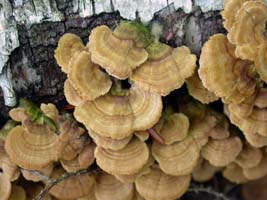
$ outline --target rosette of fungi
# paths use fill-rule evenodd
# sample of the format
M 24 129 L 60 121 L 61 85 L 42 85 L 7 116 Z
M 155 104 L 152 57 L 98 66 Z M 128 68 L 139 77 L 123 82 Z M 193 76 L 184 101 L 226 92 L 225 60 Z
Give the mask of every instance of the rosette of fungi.
M 148 60 L 135 70 L 130 78 L 135 84 L 148 91 L 155 92 L 162 96 L 166 96 L 172 91 L 181 87 L 187 78 L 193 75 L 196 64 L 196 56 L 190 53 L 190 49 L 185 46 L 174 48 L 172 48 L 169 46 L 159 42 L 150 44 L 147 48 L 148 54 Z
M 207 104 L 215 101 L 219 99 L 215 94 L 205 88 L 201 80 L 200 79 L 198 74 L 197 71 L 192 75 L 194 76 L 189 77 L 186 81 L 186 85 L 189 93 L 192 97 L 204 104 Z
M 265 88 L 261 88 L 254 93 L 251 97 L 247 98 L 243 103 L 237 104 L 232 103 L 228 105 L 225 105 L 225 112 L 229 117 L 232 123 L 239 127 L 242 131 L 246 138 L 249 143 L 253 146 L 258 147 L 262 147 L 267 145 L 267 105 L 266 101 L 267 97 L 267 91 Z
M 109 174 L 104 173 L 99 175 L 98 175 L 96 179 L 95 190 L 95 195 L 97 200 L 108 200 L 112 199 L 121 200 L 132 200 L 132 199 L 134 195 L 134 184 L 130 183 L 123 183 L 116 179 L 113 175 L 109 175 Z
M 194 168 L 197 164 L 200 154 L 200 149 L 198 143 L 191 137 L 186 137 L 183 141 L 172 143 L 174 144 L 168 145 L 164 145 L 160 144 L 157 142 L 153 142 L 152 149 L 152 154 L 155 159 L 159 164 L 160 169 L 165 173 L 171 175 L 175 176 L 179 176 L 191 174 Z
M 99 66 L 93 63 L 92 63 L 90 54 L 85 48 L 80 38 L 76 35 L 67 33 L 60 38 L 57 49 L 55 51 L 55 57 L 62 70 L 68 75 L 68 79 L 65 81 L 64 88 L 64 93 L 68 102 L 74 106 L 78 104 L 82 100 L 77 97 L 81 96 L 83 100 L 92 100 L 108 92 L 112 84 L 112 83 L 109 77 L 105 72 L 101 71 Z
M 235 53 L 238 58 L 250 60 L 254 61 L 256 54 L 258 50 L 258 46 L 266 41 L 265 34 L 266 30 L 267 12 L 267 6 L 265 2 L 260 0 L 258 1 L 248 1 L 243 3 L 241 7 L 236 14 L 234 22 L 227 36 L 227 37 L 232 44 L 236 45 Z
M 53 186 L 49 191 L 49 195 L 50 194 L 58 199 L 70 200 L 79 198 L 88 195 L 94 191 L 95 178 L 91 175 L 85 174 L 81 174 L 81 175 L 70 177 Z M 51 177 L 53 178 L 57 178 L 61 176 L 65 173 L 64 169 L 60 168 L 55 169 Z
M 234 53 L 235 47 L 229 43 L 226 37 L 222 34 L 216 34 L 209 39 L 204 45 L 200 58 L 200 67 L 198 72 L 203 84 L 209 91 L 213 92 L 216 96 L 221 97 L 224 102 L 227 103 L 233 102 L 236 103 L 241 103 L 246 97 L 250 96 L 254 93 L 256 86 L 255 74 L 254 73 L 252 63 L 245 61 L 236 58 Z
M 194 169 L 192 173 L 192 177 L 194 181 L 199 182 L 206 182 L 212 179 L 214 176 L 216 172 L 220 171 L 220 168 L 216 167 L 211 164 L 206 160 L 201 157 L 200 157 L 197 165 Z
M 186 138 L 189 128 L 189 120 L 187 116 L 182 113 L 175 113 L 167 114 L 165 111 L 163 115 L 163 116 L 154 127 L 154 128 L 160 136 L 164 139 L 165 143 L 165 144 L 169 145 L 175 142 L 181 141 Z
M 89 37 L 89 50 L 91 54 L 91 58 L 93 62 L 99 65 L 107 71 L 110 75 L 119 79 L 126 79 L 132 74 L 132 70 L 138 67 L 147 60 L 148 55 L 147 51 L 143 48 L 137 47 L 135 44 L 134 35 L 129 36 L 133 38 L 126 38 L 122 35 L 118 29 L 119 34 L 114 34 L 107 26 L 103 25 L 97 27 L 93 29 Z M 131 34 L 136 33 L 134 30 Z
M 97 146 L 95 152 L 96 162 L 99 167 L 105 171 L 109 173 L 114 175 L 118 174 L 125 175 L 132 175 L 139 172 L 144 166 L 147 162 L 149 158 L 149 151 L 147 145 L 143 142 L 136 138 L 132 140 L 122 149 L 118 150 L 107 149 Z
M 162 103 L 161 96 L 155 93 L 148 92 L 141 89 L 136 86 L 132 86 L 129 91 L 123 92 L 111 92 L 105 95 L 100 97 L 93 101 L 87 101 L 79 105 L 75 108 L 74 115 L 77 120 L 85 125 L 88 129 L 93 131 L 101 136 L 105 137 L 109 137 L 113 139 L 122 139 L 130 136 L 136 131 L 140 131 L 148 129 L 152 127 L 159 119 L 161 114 L 162 108 Z
M 201 149 L 201 153 L 202 157 L 209 161 L 212 165 L 218 167 L 222 167 L 226 166 L 235 160 L 237 156 L 238 156 L 242 149 L 242 142 L 239 137 L 232 136 L 225 139 L 213 139 L 209 140 L 207 144 Z
M 165 174 L 165 173 L 155 166 L 153 166 L 150 173 L 139 177 L 137 179 L 135 182 L 135 185 L 138 192 L 144 199 L 149 200 L 171 200 L 180 198 L 187 190 L 189 186 L 191 178 L 191 176 L 190 175 L 180 176 L 173 176 Z

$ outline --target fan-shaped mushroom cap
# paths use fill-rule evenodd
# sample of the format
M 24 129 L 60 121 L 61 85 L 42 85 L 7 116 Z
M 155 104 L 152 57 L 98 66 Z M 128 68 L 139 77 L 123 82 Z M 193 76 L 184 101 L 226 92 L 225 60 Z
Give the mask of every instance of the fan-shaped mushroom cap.
M 140 65 L 145 62 L 148 56 L 147 52 L 141 48 L 136 48 L 134 45 L 134 41 L 130 40 L 124 40 L 117 38 L 107 26 L 103 25 L 95 28 L 91 33 L 89 40 L 89 50 L 91 54 L 91 58 L 93 62 L 99 65 L 105 69 L 109 74 L 119 79 L 124 79 L 128 78 L 131 74 L 133 69 L 134 69 Z
M 166 145 L 167 144 L 168 145 L 178 141 L 182 141 L 187 136 L 189 128 L 189 120 L 186 115 L 185 115 L 182 113 L 173 113 L 175 114 L 171 114 L 165 122 L 160 130 L 158 130 L 159 135 L 164 139 Z
M 0 140 L 0 168 L 2 169 L 3 173 L 4 174 L 8 177 L 10 181 L 12 181 L 17 180 L 20 174 L 20 173 L 19 169 L 17 165 L 11 161 L 4 148 L 4 141 L 2 140 Z
M 224 20 L 223 24 L 225 29 L 229 31 L 230 31 L 233 25 L 236 20 L 236 16 L 239 10 L 245 1 L 246 2 L 251 0 L 227 0 L 224 5 L 224 9 L 221 13 L 221 17 L 222 16 Z
M 214 139 L 224 139 L 229 137 L 230 135 L 230 133 L 228 129 L 229 128 L 229 124 L 228 121 L 224 120 L 224 121 L 219 124 L 218 124 L 213 128 L 209 131 L 209 136 Z
M 135 138 L 122 149 L 118 150 L 105 149 L 101 147 L 97 147 L 95 151 L 95 153 L 96 161 L 99 167 L 105 171 L 112 174 L 126 174 L 124 175 L 137 173 L 146 163 L 147 162 L 149 157 L 149 153 L 147 145 L 143 142 L 142 143 L 139 139 Z
M 78 105 L 83 103 L 86 100 L 84 99 L 83 99 L 73 87 L 68 79 L 64 82 L 64 96 L 65 96 L 68 103 L 74 106 L 78 106 Z
M 59 40 L 57 49 L 55 51 L 55 58 L 59 66 L 61 66 L 62 71 L 66 73 L 68 73 L 70 66 L 70 62 L 72 57 L 78 52 L 84 50 L 84 45 L 81 39 L 81 38 L 74 34 L 68 33 L 64 34 Z
M 193 75 L 194 70 L 196 66 L 196 56 L 190 53 L 190 49 L 184 46 L 173 49 L 166 45 L 161 43 L 156 43 L 151 45 L 148 49 L 150 54 L 149 56 L 149 60 L 136 69 L 131 77 L 135 84 L 146 90 L 157 93 L 163 96 L 167 95 L 172 91 L 181 87 L 185 80 L 187 78 Z
M 264 155 L 260 163 L 256 166 L 251 168 L 247 168 L 243 169 L 243 173 L 245 177 L 249 180 L 253 180 L 261 178 L 267 175 L 267 159 L 266 155 Z
M 188 78 L 186 81 L 187 88 L 190 95 L 199 101 L 204 104 L 209 104 L 207 103 L 213 102 L 219 99 L 216 95 L 205 88 L 201 80 L 200 79 L 198 74 L 196 70 L 194 74 L 194 75 Z
M 47 177 L 50 177 L 51 173 L 52 174 L 54 167 L 53 163 L 52 165 L 51 163 L 50 165 L 40 170 L 30 170 L 22 169 L 20 170 L 23 176 L 26 180 L 29 180 L 34 182 L 38 182 L 44 180 L 40 175 L 36 173 L 36 171 L 41 174 Z
M 92 193 L 86 196 L 79 198 L 77 199 L 80 200 L 97 200 L 95 196 L 95 194 L 93 191 Z
M 246 182 L 248 181 L 244 175 L 243 173 L 243 169 L 235 163 L 232 163 L 228 165 L 227 166 L 223 171 L 223 177 L 232 182 L 237 184 L 241 184 Z
M 192 177 L 194 181 L 200 182 L 204 182 L 208 181 L 213 178 L 213 177 L 218 170 L 219 172 L 219 168 L 211 165 L 209 162 L 202 158 L 200 158 L 197 165 L 194 169 L 192 173 Z
M 68 172 L 74 172 L 78 171 L 82 169 L 86 169 L 87 168 L 94 163 L 94 158 L 95 160 L 94 153 L 95 146 L 94 144 L 90 144 L 86 146 L 82 150 L 77 157 L 71 160 L 61 160 L 60 162 L 63 168 Z
M 128 144 L 132 137 L 132 136 L 127 137 L 122 139 L 113 139 L 109 137 L 104 137 L 98 134 L 92 130 L 91 130 L 88 132 L 91 137 L 92 137 L 94 141 L 97 145 L 97 146 L 102 147 L 106 149 L 118 150 L 123 148 Z
M 56 152 L 56 141 L 57 137 L 56 134 L 51 131 L 33 134 L 26 131 L 19 125 L 11 130 L 6 139 L 5 145 L 5 149 L 11 160 L 19 166 L 23 168 L 28 169 L 38 170 L 43 168 L 47 166 L 54 161 L 57 160 L 58 156 Z
M 241 167 L 244 168 L 251 168 L 256 166 L 260 163 L 263 156 L 262 151 L 258 148 L 253 147 L 246 143 L 247 144 L 243 145 L 243 149 L 236 159 L 235 162 L 236 163 Z
M 54 120 L 55 121 L 57 121 L 59 117 L 59 113 L 58 110 L 54 104 L 50 103 L 46 104 L 42 103 L 40 106 L 41 111 L 48 117 Z
M 260 108 L 264 108 L 267 107 L 267 89 L 265 88 L 260 88 L 260 89 L 257 93 L 257 95 L 254 103 L 256 107 Z
M 202 149 L 201 151 L 201 155 L 213 165 L 219 167 L 221 167 L 225 166 L 234 161 L 241 151 L 242 149 L 242 143 L 239 137 L 230 137 L 229 138 L 218 140 L 213 139 L 208 142 Z
M 227 37 L 231 43 L 237 46 L 235 52 L 236 56 L 243 59 L 254 60 L 257 50 L 258 45 L 263 43 L 265 40 L 265 25 L 267 18 L 267 5 L 262 1 L 250 1 L 243 3 L 239 11 L 236 15 L 235 21 Z
M 9 178 L 5 175 L 1 173 L 0 174 L 0 196 L 2 200 L 8 200 L 11 194 L 11 184 Z
M 142 168 L 142 169 L 137 172 L 138 173 L 128 175 L 118 174 L 115 175 L 116 178 L 120 181 L 124 183 L 134 183 L 137 177 L 142 175 L 150 173 L 151 169 L 151 167 L 155 162 L 155 161 L 152 155 L 150 153 L 148 161 L 146 163 Z
M 254 92 L 256 84 L 253 78 L 249 74 L 251 67 L 249 62 L 240 60 L 234 57 L 234 46 L 228 42 L 226 37 L 222 34 L 216 34 L 207 41 L 202 49 L 202 52 L 200 58 L 200 63 L 199 74 L 203 84 L 209 91 L 213 92 L 217 96 L 222 97 L 225 102 L 230 102 L 239 103 L 243 101 L 246 97 L 251 95 Z
M 259 74 L 261 79 L 266 83 L 267 83 L 267 60 L 266 62 L 267 58 L 267 42 L 266 42 L 263 44 L 259 45 L 257 52 L 255 61 L 255 65 L 256 69 Z
M 75 117 L 78 121 L 83 123 L 86 127 L 91 129 L 100 135 L 106 137 L 110 137 L 114 139 L 120 139 L 128 137 L 132 134 L 133 120 L 134 117 L 127 96 L 113 96 L 108 94 L 98 98 L 94 101 L 88 101 L 76 107 L 74 114 Z M 90 113 L 90 115 L 87 114 Z
M 153 143 L 152 148 L 152 154 L 157 162 L 158 162 L 161 169 L 164 173 L 171 175 L 178 176 L 190 174 L 193 170 L 193 168 L 197 165 L 198 157 L 199 159 L 200 150 L 198 144 L 192 137 L 189 137 L 184 140 L 180 142 L 173 143 L 172 145 L 162 145 L 156 142 Z
M 132 200 L 134 193 L 134 185 L 130 183 L 131 184 L 122 183 L 115 178 L 114 176 L 107 174 L 101 174 L 96 177 L 95 195 L 97 200 L 108 200 L 112 199 L 121 200 Z
M 91 193 L 94 188 L 94 184 L 95 182 L 94 177 L 87 174 L 82 174 L 82 175 L 71 177 L 68 178 L 55 185 L 50 189 L 49 194 L 50 194 L 58 199 L 65 199 L 63 200 L 72 199 L 76 199 L 87 195 Z M 55 169 L 52 175 L 52 178 L 57 178 L 62 175 L 65 171 L 61 168 Z
M 92 63 L 91 60 L 89 52 L 83 51 L 73 58 L 71 63 L 71 67 L 69 70 L 68 77 L 70 82 L 80 96 L 87 100 L 93 100 L 98 97 L 108 92 L 111 87 L 112 83 L 108 75 L 102 71 L 100 69 L 97 65 Z
M 81 136 L 84 132 L 83 128 L 78 127 L 76 123 L 70 120 L 68 120 L 61 118 L 59 124 L 59 129 L 60 135 L 58 136 L 57 143 L 57 150 L 59 158 L 66 160 L 70 160 L 74 159 L 84 146 L 85 141 L 83 140 Z
M 26 200 L 26 193 L 24 189 L 20 186 L 14 185 L 12 185 L 12 186 L 11 194 L 8 200 Z
M 130 90 L 129 100 L 132 110 L 134 116 L 133 127 L 134 130 L 145 130 L 151 128 L 159 119 L 161 115 L 162 109 L 162 103 L 161 96 L 155 93 L 147 92 L 136 86 L 132 86 Z
M 139 194 L 147 200 L 171 200 L 176 199 L 180 197 L 186 192 L 188 188 L 190 183 L 190 179 L 191 179 L 189 175 L 183 176 L 173 176 L 167 175 L 161 171 L 162 170 L 156 168 L 152 168 L 150 173 L 142 176 L 138 177 L 135 183 L 137 191 L 139 192 Z
M 18 107 L 19 108 L 14 108 L 9 111 L 9 116 L 15 121 L 20 122 L 28 118 L 27 114 L 26 113 L 24 108 Z

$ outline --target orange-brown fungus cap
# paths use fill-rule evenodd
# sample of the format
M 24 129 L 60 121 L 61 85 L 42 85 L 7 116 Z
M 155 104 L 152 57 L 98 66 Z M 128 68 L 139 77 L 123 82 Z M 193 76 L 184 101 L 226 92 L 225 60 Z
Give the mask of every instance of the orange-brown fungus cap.
M 266 40 L 265 35 L 265 29 L 266 25 L 265 25 L 267 18 L 267 5 L 262 1 L 248 1 L 243 4 L 239 11 L 236 15 L 235 21 L 227 36 L 229 40 L 232 44 L 236 45 L 235 55 L 243 59 L 254 60 L 257 52 L 257 47 L 261 44 Z
M 202 49 L 202 52 L 200 58 L 200 63 L 199 74 L 203 84 L 209 91 L 213 92 L 217 96 L 223 98 L 224 102 L 231 102 L 238 103 L 242 102 L 245 98 L 253 94 L 256 85 L 255 80 L 251 76 L 250 71 L 252 70 L 251 65 L 248 61 L 244 61 L 237 59 L 234 55 L 234 46 L 230 44 L 227 40 L 226 36 L 222 34 L 216 34 L 207 41 Z
M 11 194 L 8 200 L 26 200 L 26 193 L 24 189 L 20 186 L 14 185 L 12 185 L 12 186 Z
M 11 130 L 6 139 L 5 145 L 5 149 L 11 160 L 19 166 L 26 169 L 38 170 L 43 168 L 47 166 L 54 161 L 57 160 L 58 156 L 56 152 L 56 143 L 57 135 L 51 131 L 47 132 L 37 133 L 30 133 L 24 130 L 22 126 L 17 126 Z
M 1 200 L 8 200 L 11 194 L 11 185 L 10 181 L 8 177 L 2 173 L 0 173 L 0 196 Z
M 70 82 L 68 78 L 64 83 L 64 96 L 65 96 L 68 103 L 74 106 L 78 106 L 78 105 L 83 103 L 85 100 L 73 87 Z
M 214 139 L 224 139 L 229 137 L 230 135 L 230 133 L 228 129 L 229 128 L 229 124 L 227 120 L 225 119 L 223 122 L 219 123 L 209 131 L 209 136 Z
M 236 20 L 236 17 L 237 13 L 245 1 L 246 2 L 251 0 L 226 0 L 228 1 L 224 1 L 224 9 L 221 13 L 222 16 L 224 20 L 223 24 L 225 29 L 229 31 L 230 31 L 233 25 Z
M 128 78 L 131 74 L 133 69 L 134 69 L 140 65 L 145 62 L 148 56 L 147 52 L 142 48 L 136 48 L 134 45 L 134 41 L 130 40 L 124 40 L 117 38 L 107 26 L 103 25 L 95 28 L 91 33 L 89 40 L 89 49 L 91 54 L 91 58 L 93 62 L 99 65 L 105 69 L 109 74 L 119 79 L 124 79 Z
M 28 118 L 27 114 L 26 113 L 24 108 L 18 107 L 19 108 L 14 108 L 9 111 L 9 116 L 15 121 L 20 122 Z
M 257 166 L 261 161 L 263 156 L 262 151 L 258 148 L 253 147 L 250 145 L 246 143 L 247 144 L 243 145 L 243 149 L 236 159 L 235 162 L 236 163 L 241 167 L 244 168 L 251 168 Z
M 91 130 L 88 132 L 91 138 L 93 138 L 94 142 L 98 145 L 96 146 L 102 147 L 108 149 L 118 150 L 123 148 L 128 144 L 132 137 L 132 136 L 127 137 L 122 139 L 113 139 L 109 137 L 104 137 L 96 133 L 92 130 Z
M 201 81 L 197 72 L 198 71 L 196 71 L 193 76 L 189 77 L 186 81 L 187 88 L 190 95 L 199 101 L 204 104 L 209 104 L 207 103 L 213 102 L 219 99 L 215 94 L 206 89 Z
M 132 200 L 132 199 L 134 195 L 134 185 L 130 183 L 130 184 L 123 183 L 117 180 L 114 176 L 107 174 L 103 173 L 103 174 L 98 175 L 96 179 L 95 194 L 97 200 L 112 200 L 110 199 L 119 200 Z
M 260 76 L 261 79 L 266 83 L 267 83 L 267 42 L 264 43 L 260 45 L 259 45 L 255 61 L 255 66 L 257 71 Z
M 167 144 L 168 145 L 178 141 L 182 141 L 187 136 L 189 127 L 189 120 L 186 115 L 185 115 L 182 113 L 176 113 L 172 114 L 165 120 L 163 125 L 158 132 L 160 136 L 164 139 L 166 145 Z
M 87 174 L 82 174 L 82 175 L 71 177 L 64 180 L 54 186 L 50 189 L 49 194 L 50 194 L 58 199 L 70 200 L 79 198 L 87 195 L 91 193 L 94 188 L 94 184 L 95 182 L 94 177 Z M 52 175 L 52 178 L 57 178 L 62 175 L 65 171 L 61 168 L 55 169 Z
M 126 174 L 124 175 L 137 173 L 147 162 L 149 157 L 149 153 L 147 145 L 143 142 L 142 143 L 139 139 L 135 138 L 122 149 L 118 150 L 105 149 L 101 147 L 97 147 L 95 151 L 95 153 L 96 161 L 99 167 L 109 173 L 114 174 Z
M 55 51 L 55 58 L 59 66 L 61 66 L 62 71 L 66 73 L 68 73 L 70 66 L 70 62 L 72 57 L 74 57 L 75 53 L 76 53 L 83 50 L 85 48 L 81 39 L 81 38 L 74 34 L 69 33 L 65 33 L 59 40 L 57 49 Z
M 132 86 L 130 90 L 129 98 L 129 102 L 131 106 L 134 117 L 133 125 L 133 129 L 138 131 L 139 130 L 145 130 L 151 128 L 159 119 L 161 115 L 162 109 L 162 103 L 161 96 L 155 93 L 151 93 L 143 90 L 140 88 L 136 86 Z
M 243 169 L 235 163 L 232 163 L 228 165 L 227 166 L 223 171 L 223 177 L 232 182 L 237 184 L 241 184 L 246 182 L 248 181 L 244 175 L 243 173 Z
M 197 165 L 194 169 L 192 173 L 192 177 L 194 181 L 201 182 L 205 182 L 211 180 L 217 171 L 219 171 L 219 168 L 212 165 L 209 162 L 202 158 L 200 158 Z
M 217 140 L 213 139 L 208 142 L 202 149 L 201 151 L 201 155 L 213 165 L 219 167 L 225 166 L 234 161 L 241 151 L 242 149 L 242 143 L 239 137 L 230 137 L 226 139 Z
M 92 63 L 91 60 L 90 55 L 87 51 L 83 51 L 73 58 L 71 63 L 71 67 L 69 70 L 68 77 L 71 84 L 78 94 L 86 100 L 93 100 L 98 97 L 108 92 L 111 87 L 112 83 L 108 75 L 102 71 L 100 69 L 97 65 Z
M 190 182 L 190 175 L 182 176 L 173 176 L 167 175 L 157 168 L 152 168 L 151 172 L 142 176 L 138 177 L 135 183 L 137 191 L 139 192 L 139 194 L 147 200 L 172 200 L 180 198 L 187 190 L 189 186 Z
M 152 154 L 155 159 L 159 164 L 161 170 L 167 174 L 177 176 L 190 174 L 193 170 L 193 168 L 197 165 L 198 157 L 199 159 L 200 150 L 198 144 L 192 137 L 189 137 L 184 140 L 180 142 L 173 143 L 172 145 L 162 145 L 156 142 L 153 143 L 152 150 Z
M 267 175 L 267 158 L 266 153 L 261 160 L 261 162 L 256 166 L 251 168 L 247 168 L 243 169 L 244 176 L 249 180 L 253 180 L 261 178 Z
M 41 111 L 48 117 L 49 117 L 55 121 L 56 123 L 59 118 L 59 112 L 55 105 L 51 103 L 46 104 L 42 103 L 40 106 Z
M 193 75 L 196 64 L 196 56 L 190 53 L 190 49 L 184 46 L 173 49 L 165 44 L 159 43 L 155 43 L 150 46 L 148 50 L 150 54 L 149 56 L 149 60 L 136 69 L 131 77 L 135 84 L 146 90 L 160 94 L 162 96 L 166 96 L 172 91 L 181 87 L 185 80 L 187 78 Z
M 150 133 L 147 131 L 138 131 L 133 134 L 140 140 L 144 142 L 145 141 L 149 139 Z
M 121 139 L 127 137 L 131 135 L 133 131 L 133 118 L 134 118 L 130 104 L 127 96 L 114 96 L 107 94 L 101 97 L 100 97 L 93 101 L 88 101 L 76 107 L 74 114 L 75 118 L 80 122 L 83 123 L 86 127 L 91 129 L 100 135 L 106 137 L 110 137 L 114 139 Z

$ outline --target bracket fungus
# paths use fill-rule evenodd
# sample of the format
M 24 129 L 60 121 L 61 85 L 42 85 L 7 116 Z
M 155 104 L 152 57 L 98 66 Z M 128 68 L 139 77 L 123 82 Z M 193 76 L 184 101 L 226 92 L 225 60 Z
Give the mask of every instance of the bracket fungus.
M 187 138 L 180 142 L 177 142 L 170 145 L 162 145 L 156 142 L 153 143 L 152 148 L 152 154 L 155 159 L 159 164 L 160 169 L 165 173 L 167 174 L 176 176 L 187 175 L 191 173 L 197 164 L 200 154 L 200 149 L 197 142 L 191 137 L 187 137 Z
M 147 200 L 173 200 L 181 197 L 187 190 L 189 186 L 191 178 L 190 175 L 182 176 L 173 176 L 167 175 L 164 173 L 159 169 L 155 167 L 152 167 L 151 172 L 142 176 L 138 177 L 135 183 L 136 188 L 140 195 L 146 199 Z
M 133 40 L 125 39 L 118 38 L 107 26 L 103 25 L 97 27 L 93 29 L 89 37 L 89 50 L 91 54 L 91 58 L 93 62 L 99 65 L 105 69 L 109 74 L 119 79 L 125 79 L 129 77 L 134 69 L 138 67 L 147 60 L 148 54 L 144 48 L 137 48 Z
M 162 109 L 162 103 L 161 96 L 157 94 L 144 91 L 139 88 L 135 86 L 130 88 L 128 95 L 119 96 L 117 95 L 107 94 L 92 101 L 87 101 L 80 105 L 75 108 L 74 115 L 77 120 L 82 123 L 89 129 L 93 130 L 98 134 L 104 137 L 110 137 L 113 139 L 122 139 L 128 137 L 132 135 L 134 131 L 145 130 L 152 127 L 156 123 L 160 117 Z
M 149 151 L 147 145 L 143 142 L 136 138 L 135 138 L 122 149 L 118 150 L 105 149 L 101 147 L 96 147 L 95 153 L 96 161 L 99 167 L 105 171 L 111 174 L 119 174 L 128 175 L 137 173 L 146 164 L 149 158 Z
M 244 2 L 235 17 L 235 20 L 227 36 L 229 40 L 232 44 L 236 45 L 235 54 L 238 57 L 243 59 L 254 60 L 256 55 L 258 46 L 266 41 L 265 35 L 265 31 L 266 26 L 265 24 L 267 20 L 267 6 L 265 2 L 259 0 L 257 1 L 250 1 Z
M 162 43 L 152 43 L 147 49 L 149 53 L 148 60 L 135 70 L 131 77 L 131 79 L 135 84 L 148 91 L 155 92 L 162 96 L 166 96 L 172 91 L 181 87 L 187 78 L 193 75 L 196 65 L 196 56 L 190 53 L 189 48 L 185 46 L 174 48 L 174 49 Z
M 254 167 L 248 168 L 244 168 L 243 171 L 244 176 L 249 180 L 253 180 L 261 178 L 267 175 L 267 157 L 265 153 L 259 164 Z
M 255 90 L 256 84 L 255 77 L 254 79 L 253 69 L 250 62 L 241 60 L 235 57 L 234 52 L 235 47 L 227 41 L 227 37 L 222 34 L 218 34 L 211 36 L 209 40 L 204 44 L 200 58 L 200 67 L 198 71 L 203 84 L 209 91 L 213 92 L 217 96 L 223 98 L 223 102 L 228 102 L 241 103 L 247 97 L 253 94 Z
M 11 194 L 11 187 L 12 187 L 9 179 L 5 174 L 1 173 L 0 174 L 0 198 L 3 200 L 8 200 Z
M 243 173 L 243 169 L 235 163 L 230 163 L 230 164 L 226 166 L 226 167 L 223 171 L 223 177 L 232 182 L 238 184 L 246 183 L 249 180 L 247 179 L 246 178 Z
M 213 165 L 218 167 L 222 167 L 227 165 L 234 161 L 241 151 L 242 149 L 242 143 L 239 137 L 229 137 L 229 138 L 218 140 L 213 139 L 208 142 L 202 149 L 201 151 L 201 155 Z
M 97 200 L 108 200 L 112 199 L 121 200 L 132 200 L 132 199 L 134 195 L 134 185 L 131 183 L 123 183 L 117 180 L 114 176 L 105 173 L 100 175 L 96 177 L 95 194 Z
M 68 73 L 70 66 L 70 62 L 72 57 L 74 57 L 75 53 L 76 53 L 85 49 L 85 47 L 82 41 L 79 36 L 78 36 L 74 34 L 69 33 L 65 34 L 60 38 L 57 49 L 55 51 L 55 58 L 57 62 L 61 68 L 63 72 Z
M 256 70 L 260 76 L 261 79 L 266 83 L 267 83 L 267 41 L 262 44 L 259 45 L 257 50 L 258 50 L 256 55 L 255 58 L 255 66 Z

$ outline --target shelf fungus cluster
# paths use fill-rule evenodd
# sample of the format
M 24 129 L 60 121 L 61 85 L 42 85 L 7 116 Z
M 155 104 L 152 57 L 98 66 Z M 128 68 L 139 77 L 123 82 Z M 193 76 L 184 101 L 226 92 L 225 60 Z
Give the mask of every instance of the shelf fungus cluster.
M 41 191 L 47 191 L 46 199 L 73 200 L 174 200 L 179 198 L 188 190 L 191 181 L 204 182 L 211 180 L 217 172 L 230 181 L 239 184 L 267 176 L 267 47 L 266 34 L 267 6 L 265 2 L 260 0 L 226 0 L 222 15 L 227 35 L 219 33 L 212 36 L 204 45 L 198 63 L 196 55 L 191 54 L 189 48 L 184 46 L 174 48 L 161 42 L 151 33 L 150 28 L 136 22 L 123 21 L 113 30 L 104 25 L 98 26 L 91 31 L 89 42 L 85 45 L 79 36 L 69 33 L 62 36 L 55 51 L 55 58 L 61 69 L 67 76 L 64 86 L 64 94 L 73 111 L 61 112 L 52 104 L 41 104 L 40 108 L 31 102 L 23 100 L 20 106 L 11 110 L 9 114 L 12 119 L 0 130 L 0 200 L 17 199 L 32 199 Z

